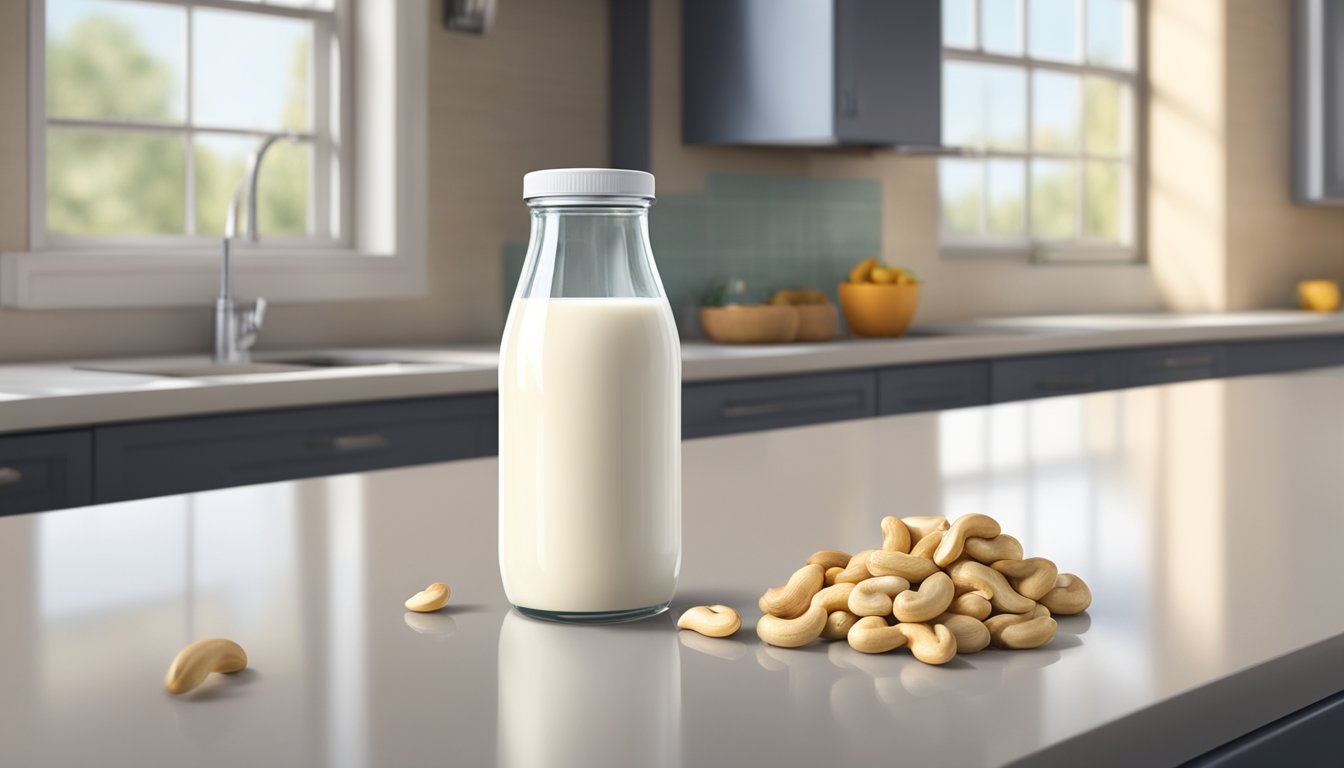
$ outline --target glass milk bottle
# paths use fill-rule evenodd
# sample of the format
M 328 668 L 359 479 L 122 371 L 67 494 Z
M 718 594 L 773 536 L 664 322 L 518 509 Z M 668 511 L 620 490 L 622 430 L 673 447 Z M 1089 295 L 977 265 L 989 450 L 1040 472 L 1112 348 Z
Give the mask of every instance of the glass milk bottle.
M 680 348 L 674 320 L 655 266 L 648 237 L 647 213 L 654 196 L 654 176 L 640 171 L 601 169 L 558 169 L 527 173 L 523 196 L 531 210 L 531 242 L 502 338 L 499 369 L 499 537 L 501 577 L 509 601 L 525 615 L 555 620 L 599 622 L 635 619 L 663 613 L 672 597 L 680 566 Z

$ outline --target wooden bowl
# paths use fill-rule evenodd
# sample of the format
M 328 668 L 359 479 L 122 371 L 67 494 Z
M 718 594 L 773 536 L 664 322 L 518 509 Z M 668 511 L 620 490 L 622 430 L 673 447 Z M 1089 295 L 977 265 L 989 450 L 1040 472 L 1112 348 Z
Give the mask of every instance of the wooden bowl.
M 894 284 L 840 283 L 838 293 L 845 320 L 851 332 L 856 336 L 875 337 L 897 337 L 902 335 L 911 323 L 918 304 L 919 284 L 898 285 Z
M 760 305 L 731 305 L 724 307 L 702 307 L 700 311 L 700 322 L 707 336 L 715 342 L 734 344 L 757 344 L 790 342 L 795 339 L 799 331 L 800 315 L 796 307 Z
M 831 339 L 836 334 L 837 330 L 839 311 L 835 305 L 828 303 L 817 305 L 796 305 L 800 318 L 800 323 L 796 338 L 797 341 L 825 341 Z

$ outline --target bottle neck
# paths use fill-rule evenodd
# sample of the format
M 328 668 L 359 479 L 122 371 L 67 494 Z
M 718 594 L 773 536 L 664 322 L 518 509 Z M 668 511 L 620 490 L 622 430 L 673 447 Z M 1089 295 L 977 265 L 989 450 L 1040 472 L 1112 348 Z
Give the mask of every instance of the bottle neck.
M 557 200 L 549 199 L 530 202 L 532 217 L 531 239 L 517 296 L 521 298 L 664 298 L 649 242 L 647 222 L 648 201 L 635 198 L 625 199 L 598 198 L 594 199 Z

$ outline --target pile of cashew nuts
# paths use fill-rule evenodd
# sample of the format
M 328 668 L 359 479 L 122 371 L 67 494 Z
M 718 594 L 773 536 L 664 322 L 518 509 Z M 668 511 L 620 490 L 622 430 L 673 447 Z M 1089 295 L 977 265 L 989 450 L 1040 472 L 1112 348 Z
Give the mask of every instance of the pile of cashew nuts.
M 883 547 L 852 554 L 834 550 L 819 550 L 781 586 L 770 588 L 757 603 L 763 614 L 756 632 L 766 644 L 787 648 L 800 647 L 817 639 L 846 640 L 857 652 L 882 653 L 907 646 L 921 662 L 937 665 L 950 661 L 958 653 L 975 653 L 991 645 L 1009 650 L 1042 647 L 1055 636 L 1055 616 L 1077 614 L 1089 608 L 1092 593 L 1078 576 L 1059 572 L 1054 562 L 1042 557 L 1025 558 L 1020 541 L 1002 532 L 997 521 L 983 514 L 967 514 L 951 523 L 942 515 L 882 519 Z M 695 607 L 684 614 L 678 626 L 721 638 L 736 631 L 741 619 L 727 606 Z

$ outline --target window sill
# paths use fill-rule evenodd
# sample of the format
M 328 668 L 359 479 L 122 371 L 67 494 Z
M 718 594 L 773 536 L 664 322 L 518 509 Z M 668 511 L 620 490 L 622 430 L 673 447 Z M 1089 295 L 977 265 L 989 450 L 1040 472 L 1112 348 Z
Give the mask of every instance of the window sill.
M 219 249 L 196 247 L 170 253 L 148 254 L 141 252 L 102 250 L 15 252 L 0 254 L 0 307 L 20 309 L 76 309 L 209 306 L 219 293 Z M 235 294 L 246 301 L 261 295 L 272 302 L 321 302 L 416 298 L 425 295 L 425 263 L 423 251 L 393 255 L 368 255 L 349 250 L 266 249 L 262 247 L 234 252 Z

